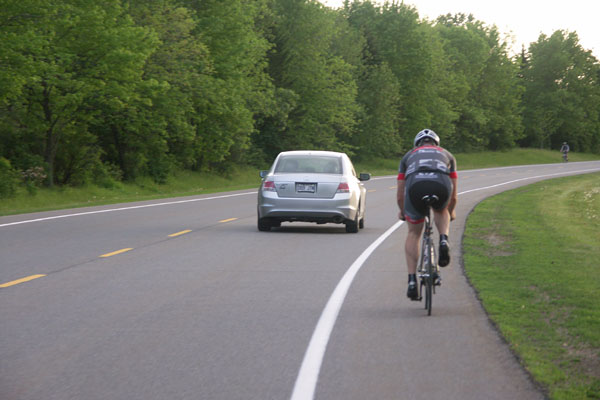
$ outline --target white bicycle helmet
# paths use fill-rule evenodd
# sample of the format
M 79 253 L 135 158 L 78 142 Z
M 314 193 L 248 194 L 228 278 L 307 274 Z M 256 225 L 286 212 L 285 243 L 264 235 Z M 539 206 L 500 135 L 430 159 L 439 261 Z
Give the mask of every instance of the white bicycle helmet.
M 435 142 L 436 146 L 439 146 L 440 142 L 440 140 L 438 136 L 433 130 L 429 129 L 424 129 L 417 134 L 414 140 L 414 146 L 417 147 L 418 143 L 422 140 L 426 138 L 429 138 Z

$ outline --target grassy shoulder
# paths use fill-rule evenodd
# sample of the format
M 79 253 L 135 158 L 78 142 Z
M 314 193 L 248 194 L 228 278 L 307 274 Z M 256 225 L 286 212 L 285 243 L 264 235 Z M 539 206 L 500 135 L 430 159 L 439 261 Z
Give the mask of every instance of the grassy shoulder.
M 259 171 L 254 168 L 237 168 L 225 176 L 216 174 L 200 173 L 188 171 L 182 171 L 170 177 L 166 184 L 157 184 L 149 178 L 140 179 L 129 183 L 117 182 L 109 187 L 103 187 L 92 185 L 76 187 L 37 188 L 32 193 L 21 187 L 14 197 L 2 199 L 0 203 L 0 216 L 60 209 L 73 208 L 148 200 L 170 197 L 178 197 L 246 189 L 257 188 L 260 183 Z
M 464 170 L 499 167 L 518 165 L 525 165 L 562 163 L 562 154 L 557 151 L 534 149 L 510 149 L 512 150 L 492 152 L 492 151 L 468 153 L 458 153 L 454 154 L 456 158 L 459 171 Z M 397 173 L 399 163 L 400 159 L 377 159 L 362 163 L 358 162 L 355 166 L 357 170 L 370 172 L 375 175 L 392 175 Z M 600 160 L 600 155 L 596 154 L 578 153 L 571 152 L 568 159 L 572 162 L 589 161 Z
M 507 151 L 470 153 L 460 153 L 455 155 L 456 157 L 459 170 L 500 167 L 518 165 L 530 165 L 539 164 L 562 163 L 562 155 L 559 151 L 555 151 L 535 149 L 512 149 Z M 600 155 L 592 154 L 569 152 L 569 161 L 574 162 L 600 160 Z
M 600 280 L 598 276 L 598 261 L 600 257 L 600 174 L 590 174 L 547 181 L 502 193 L 480 203 L 469 217 L 464 238 L 464 260 L 466 272 L 490 317 L 536 380 L 546 388 L 552 399 L 600 399 Z
M 159 185 L 148 179 L 142 179 L 129 183 L 116 183 L 110 187 L 100 187 L 92 185 L 82 187 L 38 188 L 31 192 L 21 188 L 14 197 L 1 199 L 0 204 L 0 216 L 52 210 L 138 201 L 170 197 L 187 196 L 234 190 L 257 188 L 260 182 L 258 169 L 250 167 L 240 167 L 232 170 L 227 176 L 187 171 L 179 172 L 169 178 L 166 184 Z M 556 151 L 529 149 L 515 149 L 505 152 L 488 152 L 456 154 L 459 170 L 529 164 L 558 163 L 562 161 L 560 153 Z M 375 159 L 355 164 L 356 172 L 368 172 L 375 176 L 396 175 L 399 159 Z M 570 157 L 571 161 L 600 160 L 600 155 L 571 153 Z

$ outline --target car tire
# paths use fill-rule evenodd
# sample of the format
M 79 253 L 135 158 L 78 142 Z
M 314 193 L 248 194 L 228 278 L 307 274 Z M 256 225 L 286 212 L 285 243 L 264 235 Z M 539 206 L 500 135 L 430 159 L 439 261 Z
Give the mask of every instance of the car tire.
M 257 221 L 257 226 L 258 230 L 263 232 L 267 232 L 271 230 L 271 225 L 268 219 L 259 217 Z
M 359 219 L 359 229 L 364 229 L 365 223 L 365 212 L 362 213 L 362 218 Z M 359 209 L 359 213 L 360 215 L 360 210 L 362 210 L 362 206 Z M 362 204 L 362 202 L 360 203 Z
M 347 233 L 357 233 L 359 230 L 359 225 L 358 216 L 358 212 L 355 220 L 351 221 L 347 221 L 345 224 L 345 229 Z

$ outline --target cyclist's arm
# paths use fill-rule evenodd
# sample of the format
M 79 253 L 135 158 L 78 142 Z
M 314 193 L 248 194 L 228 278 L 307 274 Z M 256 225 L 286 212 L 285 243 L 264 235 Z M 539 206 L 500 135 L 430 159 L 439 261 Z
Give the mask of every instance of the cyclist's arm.
M 404 206 L 406 177 L 405 175 L 407 168 L 407 159 L 409 152 L 401 159 L 398 171 L 397 182 L 397 204 L 399 208 L 399 219 L 405 221 Z
M 451 159 L 450 166 L 450 172 L 449 176 L 451 180 L 452 184 L 452 193 L 447 207 L 449 212 L 451 221 L 455 219 L 456 217 L 455 209 L 457 204 L 457 179 L 458 181 L 457 165 L 455 157 L 450 153 L 448 153 Z
M 400 210 L 399 215 L 399 219 L 404 220 L 405 220 L 404 209 L 404 200 L 405 184 L 405 180 L 399 178 L 397 182 L 397 203 Z
M 457 203 L 457 178 L 451 178 L 453 188 L 449 203 L 448 204 L 448 210 L 452 221 L 453 220 L 457 217 L 456 216 L 455 210 Z

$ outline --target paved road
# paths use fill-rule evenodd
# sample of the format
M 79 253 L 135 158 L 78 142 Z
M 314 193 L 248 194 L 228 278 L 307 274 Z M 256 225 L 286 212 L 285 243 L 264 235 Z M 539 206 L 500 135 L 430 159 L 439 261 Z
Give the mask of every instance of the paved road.
M 407 227 L 396 221 L 395 177 L 376 178 L 366 184 L 369 189 L 366 228 L 357 234 L 346 234 L 342 225 L 286 224 L 270 233 L 256 231 L 255 191 L 249 191 L 0 218 L 0 396 L 1 400 L 134 399 L 450 399 L 543 399 L 487 319 L 461 269 L 460 242 L 467 214 L 481 199 L 501 191 L 548 178 L 600 170 L 600 161 L 468 171 L 459 173 L 459 218 L 451 225 L 452 263 L 444 272 L 444 284 L 434 299 L 433 316 L 427 318 L 421 305 L 405 299 L 406 275 L 402 248 Z

